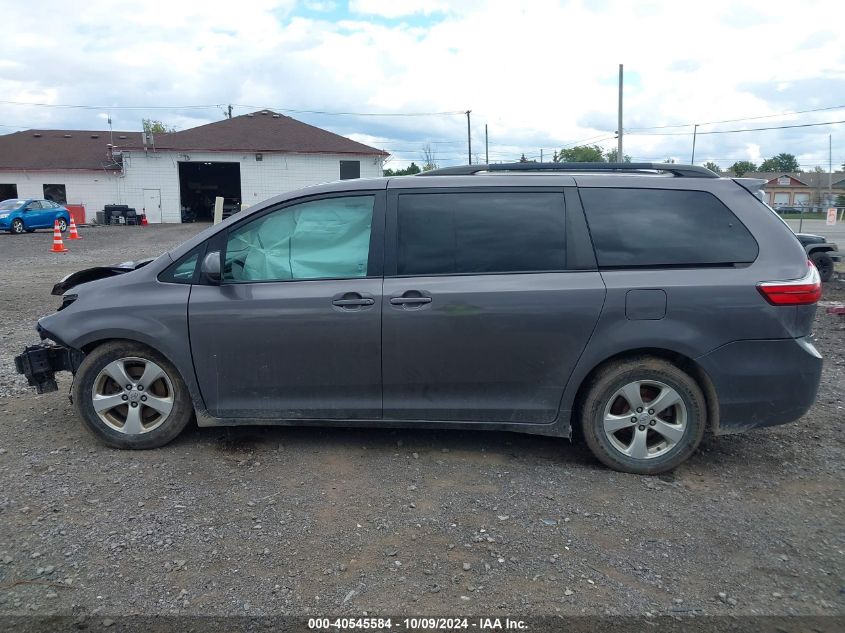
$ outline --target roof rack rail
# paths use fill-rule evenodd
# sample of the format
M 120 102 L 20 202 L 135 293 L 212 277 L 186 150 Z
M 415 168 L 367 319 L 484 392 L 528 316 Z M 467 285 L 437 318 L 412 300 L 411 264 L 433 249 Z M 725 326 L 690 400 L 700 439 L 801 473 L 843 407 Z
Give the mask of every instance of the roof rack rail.
M 572 172 L 626 172 L 651 171 L 667 172 L 679 177 L 700 178 L 719 178 L 720 176 L 706 168 L 692 165 L 682 165 L 670 163 L 614 163 L 594 162 L 546 163 L 518 162 L 516 163 L 483 164 L 460 166 L 442 168 L 420 173 L 419 176 L 472 175 L 481 172 L 512 171 L 549 171 Z

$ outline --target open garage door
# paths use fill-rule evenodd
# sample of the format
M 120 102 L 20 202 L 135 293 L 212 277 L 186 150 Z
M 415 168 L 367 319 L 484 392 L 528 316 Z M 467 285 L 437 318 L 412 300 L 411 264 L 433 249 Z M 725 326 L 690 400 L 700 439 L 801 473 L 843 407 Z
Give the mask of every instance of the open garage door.
M 215 197 L 224 197 L 224 218 L 240 209 L 241 195 L 240 163 L 234 162 L 198 162 L 178 162 L 179 175 L 182 222 L 203 221 L 212 221 Z

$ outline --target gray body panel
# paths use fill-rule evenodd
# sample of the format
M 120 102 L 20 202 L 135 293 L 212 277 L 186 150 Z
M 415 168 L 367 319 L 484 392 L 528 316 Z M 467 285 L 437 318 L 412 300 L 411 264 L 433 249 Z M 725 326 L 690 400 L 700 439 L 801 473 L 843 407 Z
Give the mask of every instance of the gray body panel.
M 372 419 L 381 418 L 381 279 L 352 279 L 348 280 L 224 284 L 220 286 L 193 286 L 190 299 L 190 333 L 197 376 L 207 410 L 218 417 Z M 354 292 L 374 298 L 374 305 L 346 311 L 332 305 L 333 296 Z
M 570 418 L 581 388 L 593 370 L 609 358 L 643 350 L 681 356 L 704 372 L 712 385 L 720 433 L 800 418 L 815 396 L 822 360 L 802 339 L 809 335 L 816 306 L 770 306 L 755 288 L 758 282 L 797 279 L 806 275 L 806 254 L 794 234 L 745 189 L 731 180 L 621 174 L 534 175 L 498 173 L 486 175 L 390 178 L 332 183 L 277 196 L 208 229 L 137 271 L 77 286 L 78 301 L 38 322 L 51 338 L 77 350 L 114 337 L 140 341 L 157 349 L 174 363 L 189 387 L 200 425 L 245 424 L 313 424 L 492 428 L 564 436 L 571 435 Z M 576 186 L 707 190 L 724 202 L 750 231 L 759 245 L 758 259 L 746 266 L 689 269 L 579 270 L 557 273 L 510 274 L 371 279 L 209 286 L 157 282 L 158 274 L 193 248 L 260 212 L 303 196 L 378 189 L 461 189 L 469 187 L 568 187 L 574 193 Z M 372 309 L 346 314 L 331 308 L 332 296 L 350 290 L 371 294 L 376 300 Z M 407 311 L 390 304 L 389 298 L 411 289 L 431 295 L 432 304 Z M 790 403 L 783 401 L 785 384 L 794 391 Z M 588 235 L 577 248 L 590 251 Z M 567 214 L 575 210 L 567 196 Z M 193 322 L 188 324 L 189 297 Z
M 598 272 L 583 272 L 395 278 L 385 280 L 383 310 L 384 418 L 526 423 L 552 423 L 556 418 L 563 387 L 591 335 L 603 303 L 605 290 Z M 417 309 L 391 305 L 389 300 L 408 291 L 417 291 L 432 298 L 432 302 Z

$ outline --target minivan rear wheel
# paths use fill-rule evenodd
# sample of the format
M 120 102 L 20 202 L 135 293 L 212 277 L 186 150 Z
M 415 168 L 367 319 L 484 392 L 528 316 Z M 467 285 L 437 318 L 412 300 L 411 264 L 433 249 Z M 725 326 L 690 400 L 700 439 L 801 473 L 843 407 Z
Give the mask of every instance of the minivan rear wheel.
M 86 356 L 76 373 L 72 389 L 73 401 L 78 414 L 90 432 L 107 445 L 118 448 L 145 449 L 163 446 L 178 436 L 191 419 L 193 408 L 187 389 L 177 370 L 166 358 L 144 345 L 127 341 L 105 343 Z
M 585 439 L 593 454 L 604 464 L 619 471 L 638 474 L 657 474 L 673 470 L 693 453 L 702 439 L 706 424 L 706 403 L 702 390 L 691 376 L 668 361 L 653 357 L 638 357 L 609 363 L 598 372 L 588 386 L 581 410 L 581 424 Z

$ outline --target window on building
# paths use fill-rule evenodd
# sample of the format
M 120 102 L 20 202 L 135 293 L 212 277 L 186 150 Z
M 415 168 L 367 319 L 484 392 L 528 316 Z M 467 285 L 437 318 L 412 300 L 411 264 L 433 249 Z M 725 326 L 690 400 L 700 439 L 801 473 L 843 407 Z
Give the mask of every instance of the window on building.
M 725 205 L 710 193 L 699 191 L 612 188 L 582 188 L 580 192 L 600 267 L 640 267 L 714 265 L 752 262 L 758 256 L 758 245 L 747 229 Z
M 773 207 L 784 206 L 789 205 L 790 201 L 790 192 L 776 192 L 773 197 L 774 201 Z
M 44 198 L 46 199 L 61 204 L 67 203 L 66 188 L 64 184 L 43 184 Z
M 360 178 L 360 161 L 344 160 L 340 160 L 340 180 L 355 179 Z
M 398 275 L 427 275 L 550 271 L 564 270 L 566 266 L 564 202 L 562 194 L 556 193 L 458 193 L 404 194 L 399 196 L 398 211 Z
M 223 276 L 225 280 L 239 282 L 366 277 L 368 271 L 369 249 L 374 200 L 372 195 L 330 198 L 306 202 L 277 210 L 241 225 L 229 234 L 226 248 Z
M 794 195 L 794 206 L 809 206 L 810 202 L 810 192 L 796 192 Z
M 0 184 L 0 201 L 11 199 L 15 199 L 18 197 L 16 184 Z

